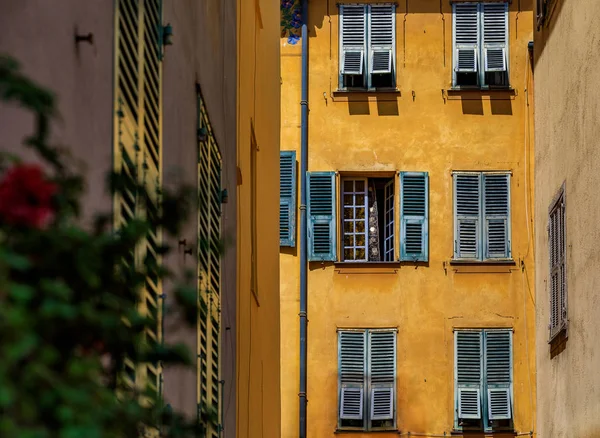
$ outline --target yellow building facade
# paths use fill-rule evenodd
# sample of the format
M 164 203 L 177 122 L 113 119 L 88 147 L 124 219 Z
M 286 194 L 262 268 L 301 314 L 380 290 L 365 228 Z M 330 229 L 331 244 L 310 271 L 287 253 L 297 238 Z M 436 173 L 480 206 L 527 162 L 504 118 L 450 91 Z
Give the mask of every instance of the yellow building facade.
M 533 1 L 456 2 L 433 0 L 410 0 L 398 3 L 310 0 L 307 17 L 300 17 L 301 1 L 282 1 L 281 73 L 282 79 L 280 230 L 282 420 L 282 437 L 366 436 L 376 430 L 380 436 L 449 436 L 453 434 L 535 435 L 535 339 L 533 239 L 533 188 L 531 72 L 528 44 L 533 36 Z M 306 19 L 308 35 L 308 98 L 307 175 L 301 174 L 302 41 L 299 31 L 302 18 Z M 300 304 L 304 262 L 307 288 L 306 435 L 302 435 L 301 405 Z M 300 260 L 302 233 L 306 233 L 306 261 Z M 300 218 L 306 208 L 306 230 L 300 228 Z M 305 207 L 300 200 L 303 183 L 307 199 Z

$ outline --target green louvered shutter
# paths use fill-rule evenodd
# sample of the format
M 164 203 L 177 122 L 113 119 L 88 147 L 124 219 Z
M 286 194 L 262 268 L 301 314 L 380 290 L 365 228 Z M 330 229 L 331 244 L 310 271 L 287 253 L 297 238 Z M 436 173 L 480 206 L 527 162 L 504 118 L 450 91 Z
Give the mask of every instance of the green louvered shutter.
M 365 66 L 366 28 L 366 5 L 339 5 L 340 17 L 340 75 L 363 75 Z
M 401 188 L 401 204 L 400 208 L 401 216 L 401 228 L 400 232 L 401 246 L 401 260 L 408 261 L 428 261 L 428 172 L 400 172 Z
M 395 47 L 395 5 L 389 4 L 382 4 L 380 5 L 371 5 L 369 17 L 369 51 L 370 55 L 369 68 L 369 74 L 393 73 L 393 66 Z
M 364 420 L 365 381 L 366 371 L 366 333 L 363 331 L 339 331 L 338 336 L 339 345 L 338 350 L 339 392 L 339 416 L 340 420 Z
M 454 67 L 455 71 L 460 73 L 471 72 L 477 72 L 479 63 L 479 16 L 477 3 L 458 3 L 454 5 L 454 24 L 453 28 L 454 34 Z
M 295 243 L 296 229 L 295 231 L 296 215 L 296 151 L 281 151 L 280 154 L 280 246 L 294 247 Z
M 455 331 L 455 382 L 457 415 L 458 419 L 481 419 L 481 396 L 482 374 L 482 333 L 478 331 Z
M 511 387 L 512 379 L 512 332 L 508 331 L 494 330 L 485 331 L 485 368 L 487 391 L 488 416 L 490 420 L 512 419 Z
M 307 172 L 308 206 L 307 235 L 308 233 L 308 261 L 336 261 L 336 217 L 335 172 Z
M 454 259 L 480 259 L 481 255 L 481 216 L 480 212 L 481 198 L 481 173 L 458 173 L 454 175 L 454 207 L 455 229 L 455 238 Z
M 370 387 L 370 420 L 393 420 L 395 408 L 395 383 L 396 361 L 396 331 L 370 331 L 369 336 L 369 365 Z
M 508 31 L 508 3 L 483 3 L 481 6 L 482 10 L 483 32 L 483 51 L 485 72 L 502 72 L 507 71 Z
M 510 258 L 511 255 L 509 234 L 510 224 L 509 220 L 510 216 L 510 175 L 506 174 L 483 174 L 483 181 L 484 188 L 483 193 L 484 197 L 483 201 L 485 220 L 484 228 L 485 248 L 485 258 Z

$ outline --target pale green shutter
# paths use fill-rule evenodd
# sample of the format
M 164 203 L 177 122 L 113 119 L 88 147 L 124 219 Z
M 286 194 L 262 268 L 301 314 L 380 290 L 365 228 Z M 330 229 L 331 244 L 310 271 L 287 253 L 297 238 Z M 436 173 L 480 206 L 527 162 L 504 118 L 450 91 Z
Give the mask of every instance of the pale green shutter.
M 401 260 L 410 261 L 428 261 L 428 172 L 400 172 L 401 188 L 401 204 L 400 208 L 401 220 L 400 240 L 401 242 Z
M 455 238 L 454 259 L 481 259 L 481 210 L 480 206 L 481 202 L 481 173 L 456 173 L 454 176 L 454 207 L 455 229 Z
M 366 27 L 366 6 L 362 5 L 339 5 L 340 19 L 340 75 L 363 75 L 365 65 Z
M 499 330 L 489 330 L 485 332 L 485 367 L 487 392 L 486 396 L 488 405 L 488 416 L 490 420 L 511 419 L 512 415 L 511 389 L 512 383 L 512 332 Z
M 369 16 L 369 74 L 392 73 L 394 68 L 393 64 L 395 48 L 395 5 L 389 4 L 384 4 L 380 5 L 371 5 Z
M 507 3 L 482 3 L 483 39 L 483 51 L 485 72 L 502 72 L 507 71 L 508 39 L 508 7 Z
M 335 179 L 335 172 L 307 172 L 307 180 L 308 202 L 307 208 L 308 259 L 310 261 L 336 261 L 336 212 Z
M 340 331 L 338 334 L 338 356 L 339 390 L 339 416 L 340 420 L 364 420 L 364 415 L 365 386 L 366 372 L 366 333 L 363 331 Z
M 453 5 L 454 11 L 453 17 L 454 55 L 454 67 L 455 71 L 460 73 L 471 72 L 477 72 L 479 63 L 479 20 L 478 5 L 475 3 L 458 3 Z
M 370 387 L 370 420 L 393 420 L 395 409 L 395 384 L 396 362 L 396 331 L 384 331 L 374 330 L 369 332 L 369 365 Z
M 296 151 L 281 151 L 280 156 L 280 246 L 285 246 L 294 247 L 295 243 L 296 229 L 295 231 L 296 215 Z
M 455 331 L 455 384 L 457 419 L 481 419 L 481 397 L 482 375 L 482 333 L 478 331 Z
M 483 181 L 484 188 L 483 193 L 484 197 L 483 201 L 485 222 L 484 227 L 485 249 L 485 258 L 510 258 L 511 254 L 510 247 L 509 231 L 510 227 L 510 175 L 506 174 L 483 174 Z

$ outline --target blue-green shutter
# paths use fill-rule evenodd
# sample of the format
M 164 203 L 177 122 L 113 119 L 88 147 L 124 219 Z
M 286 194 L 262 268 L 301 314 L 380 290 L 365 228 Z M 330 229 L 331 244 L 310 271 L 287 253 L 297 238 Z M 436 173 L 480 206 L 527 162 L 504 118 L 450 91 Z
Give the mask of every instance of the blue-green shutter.
M 482 333 L 479 331 L 455 331 L 455 388 L 456 412 L 457 424 L 463 419 L 482 419 L 481 389 L 482 385 L 483 363 Z
M 296 225 L 296 151 L 280 151 L 280 246 L 295 247 Z
M 483 196 L 484 220 L 485 258 L 489 259 L 494 258 L 511 258 L 509 233 L 510 227 L 510 174 L 487 174 L 483 173 Z
M 336 261 L 336 207 L 335 172 L 307 172 L 307 184 L 308 196 L 307 209 L 308 261 Z
M 486 330 L 485 335 L 485 373 L 487 408 L 488 416 L 489 420 L 512 419 L 512 413 L 512 332 L 507 330 Z
M 481 242 L 482 238 L 481 227 L 481 172 L 475 173 L 454 173 L 454 220 L 455 230 L 454 259 L 481 260 Z
M 406 261 L 428 261 L 428 233 L 429 229 L 428 222 L 428 172 L 400 172 L 401 188 L 400 207 L 401 221 L 400 237 L 401 245 L 401 260 Z
M 338 334 L 338 366 L 339 388 L 339 420 L 363 420 L 364 418 L 366 367 L 366 331 L 340 331 Z
M 370 420 L 393 420 L 395 417 L 395 386 L 396 364 L 396 331 L 388 330 L 370 330 L 369 335 L 368 358 L 368 374 L 370 377 Z

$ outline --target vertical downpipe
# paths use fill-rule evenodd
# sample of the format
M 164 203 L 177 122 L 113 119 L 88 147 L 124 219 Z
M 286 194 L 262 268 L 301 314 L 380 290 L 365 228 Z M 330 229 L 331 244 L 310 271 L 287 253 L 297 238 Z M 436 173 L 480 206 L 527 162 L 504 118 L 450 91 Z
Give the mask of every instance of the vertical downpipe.
M 306 189 L 306 179 L 308 159 L 308 30 L 307 26 L 308 18 L 308 0 L 302 0 L 302 26 L 301 35 L 302 45 L 301 72 L 302 76 L 301 87 L 301 160 L 300 185 L 301 189 L 300 200 L 300 310 L 299 314 L 300 320 L 300 352 L 299 410 L 299 438 L 307 438 L 307 397 L 306 393 L 307 387 L 307 269 L 306 202 L 307 198 Z

